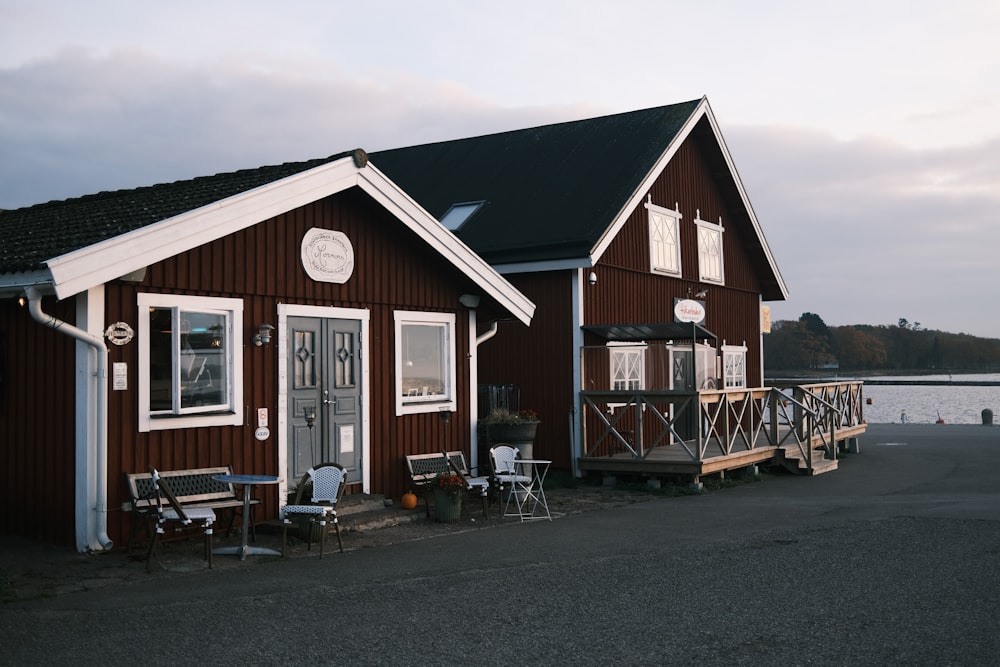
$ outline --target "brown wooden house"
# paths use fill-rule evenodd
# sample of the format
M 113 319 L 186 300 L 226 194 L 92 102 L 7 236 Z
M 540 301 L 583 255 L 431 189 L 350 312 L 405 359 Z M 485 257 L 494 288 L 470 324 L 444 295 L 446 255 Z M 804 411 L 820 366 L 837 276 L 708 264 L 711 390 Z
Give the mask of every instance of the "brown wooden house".
M 275 517 L 287 486 L 312 464 L 331 459 L 347 466 L 352 490 L 397 496 L 405 490 L 404 454 L 471 448 L 476 395 L 480 318 L 530 324 L 535 306 L 381 172 L 360 150 L 319 160 L 261 168 L 126 191 L 108 192 L 0 213 L 0 499 L 0 531 L 92 550 L 123 544 L 128 522 L 123 474 L 155 466 L 166 470 L 231 465 L 236 472 L 282 476 L 283 485 L 264 489 L 258 520 Z
M 479 382 L 519 387 L 521 407 L 535 409 L 541 418 L 532 454 L 553 460 L 553 467 L 575 471 L 581 456 L 595 445 L 585 441 L 584 397 L 587 392 L 671 391 L 762 386 L 762 302 L 785 299 L 788 292 L 706 98 L 633 112 L 375 153 L 373 161 L 539 307 L 531 328 L 505 326 L 481 349 Z M 613 396 L 604 403 L 610 421 L 616 406 Z

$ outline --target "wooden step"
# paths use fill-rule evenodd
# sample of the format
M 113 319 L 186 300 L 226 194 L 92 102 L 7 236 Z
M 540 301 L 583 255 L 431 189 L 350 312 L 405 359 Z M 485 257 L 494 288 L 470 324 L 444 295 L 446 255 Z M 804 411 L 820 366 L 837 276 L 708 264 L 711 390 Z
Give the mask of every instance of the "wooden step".
M 798 474 L 811 475 L 818 475 L 838 469 L 838 461 L 824 458 L 824 451 L 820 449 L 813 451 L 813 467 L 810 471 L 807 462 L 802 453 L 796 445 L 781 447 L 781 462 L 784 467 L 790 471 Z
M 345 494 L 341 499 L 337 506 L 337 514 L 342 517 L 347 515 L 356 514 L 383 509 L 385 505 L 385 499 L 383 495 L 379 494 Z

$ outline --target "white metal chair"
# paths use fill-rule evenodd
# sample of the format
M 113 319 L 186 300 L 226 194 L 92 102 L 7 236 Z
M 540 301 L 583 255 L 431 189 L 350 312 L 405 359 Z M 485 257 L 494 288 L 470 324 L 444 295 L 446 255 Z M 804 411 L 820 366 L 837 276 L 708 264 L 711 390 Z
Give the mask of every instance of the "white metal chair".
M 212 569 L 212 547 L 213 525 L 217 516 L 211 508 L 203 507 L 192 507 L 184 508 L 177 500 L 168 483 L 161 478 L 156 468 L 150 468 L 152 487 L 152 493 L 155 498 L 155 509 L 154 526 L 147 555 L 146 566 L 148 572 L 151 568 L 151 562 L 157 547 L 160 535 L 164 533 L 164 525 L 169 522 L 177 522 L 184 526 L 189 526 L 195 522 L 200 522 L 205 536 L 205 558 Z M 163 506 L 164 497 L 167 501 L 168 507 Z
M 519 473 L 516 461 L 521 454 L 517 449 L 508 445 L 502 444 L 490 449 L 490 456 L 493 473 L 493 480 L 498 492 L 498 510 L 502 516 L 514 516 L 523 517 L 523 506 L 527 499 L 525 489 L 531 485 L 532 477 Z M 509 511 L 512 499 L 518 509 L 516 513 Z M 504 490 L 508 493 L 504 502 Z
M 300 480 L 294 502 L 282 508 L 281 515 L 283 525 L 282 540 L 282 555 L 285 554 L 288 527 L 292 524 L 291 517 L 307 517 L 309 521 L 307 533 L 307 549 L 311 550 L 313 525 L 320 525 L 320 559 L 324 554 L 328 519 L 333 522 L 341 553 L 343 547 L 336 510 L 336 506 L 344 493 L 347 477 L 346 470 L 340 464 L 327 462 L 309 469 Z M 311 488 L 311 504 L 302 503 L 304 493 L 307 488 Z

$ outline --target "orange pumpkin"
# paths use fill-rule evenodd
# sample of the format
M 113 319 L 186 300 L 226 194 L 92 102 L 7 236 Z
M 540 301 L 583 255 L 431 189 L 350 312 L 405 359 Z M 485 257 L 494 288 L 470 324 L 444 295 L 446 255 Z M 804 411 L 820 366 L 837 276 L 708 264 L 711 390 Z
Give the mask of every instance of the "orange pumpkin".
M 417 504 L 417 496 L 411 492 L 407 492 L 402 496 L 401 501 L 401 506 L 405 509 L 409 510 L 415 508 Z

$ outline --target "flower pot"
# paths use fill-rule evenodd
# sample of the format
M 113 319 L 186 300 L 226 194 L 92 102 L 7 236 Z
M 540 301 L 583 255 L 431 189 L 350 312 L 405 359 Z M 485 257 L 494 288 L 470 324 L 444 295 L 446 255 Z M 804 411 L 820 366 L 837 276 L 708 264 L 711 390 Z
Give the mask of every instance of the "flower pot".
M 321 539 L 323 526 L 313 522 L 309 516 L 303 516 L 301 515 L 294 518 L 295 525 L 297 530 L 297 534 L 302 541 L 310 541 L 313 543 L 319 543 Z
M 435 516 L 437 521 L 447 523 L 452 523 L 457 522 L 461 519 L 462 497 L 461 493 L 452 494 L 439 488 L 434 488 L 435 504 Z

